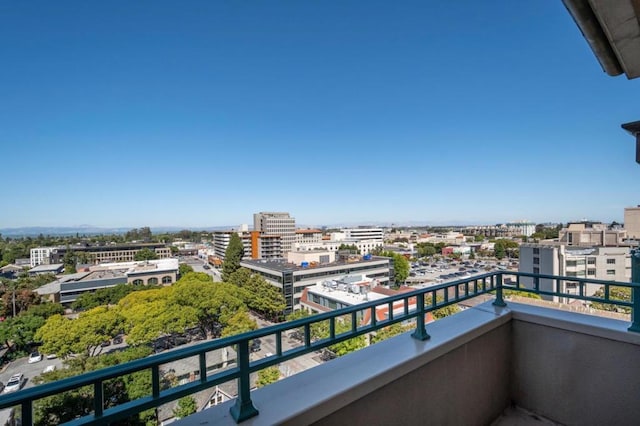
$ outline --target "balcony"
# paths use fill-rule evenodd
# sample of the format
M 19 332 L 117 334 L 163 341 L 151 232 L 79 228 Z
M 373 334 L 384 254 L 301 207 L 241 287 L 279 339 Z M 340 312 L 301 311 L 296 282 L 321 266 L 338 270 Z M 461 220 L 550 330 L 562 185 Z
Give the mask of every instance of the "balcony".
M 609 288 L 614 285 L 632 287 L 635 296 L 640 294 L 640 284 L 570 278 L 578 284 L 577 294 L 568 295 L 559 291 L 567 278 L 512 272 L 496 272 L 436 286 L 227 338 L 217 340 L 21 391 L 0 398 L 0 408 L 21 405 L 22 424 L 33 424 L 32 403 L 40 398 L 85 386 L 93 387 L 94 411 L 68 424 L 105 424 L 232 380 L 238 380 L 238 398 L 179 420 L 177 425 L 234 425 L 239 422 L 248 425 L 295 424 L 341 424 L 347 419 L 353 424 L 436 424 L 485 425 L 493 422 L 514 405 L 561 424 L 598 425 L 635 425 L 640 415 L 640 336 L 638 323 L 578 313 L 503 300 L 503 292 L 511 289 L 588 301 L 598 301 L 631 308 L 638 313 L 640 297 L 631 302 L 610 299 Z M 405 323 L 412 320 L 415 329 L 254 391 L 250 392 L 250 375 L 257 371 L 395 323 Z M 236 364 L 197 376 L 197 380 L 167 388 L 162 386 L 161 365 L 194 356 L 199 360 L 200 371 L 207 371 L 206 354 L 230 346 L 237 348 Z M 149 396 L 112 407 L 106 407 L 103 383 L 136 371 L 150 371 L 152 384 Z M 398 302 L 404 305 L 404 310 L 389 309 L 391 318 L 362 325 L 351 321 L 351 329 L 341 334 L 336 332 L 341 317 L 354 318 L 362 312 L 384 305 L 395 307 Z M 485 297 L 489 300 L 457 314 L 425 325 L 427 313 L 452 304 L 466 301 L 477 297 Z M 249 353 L 250 339 L 274 335 L 277 349 L 271 357 L 251 361 Z M 290 330 L 303 330 L 303 343 L 298 347 L 284 351 L 282 341 Z M 328 323 L 329 338 L 312 341 L 310 331 L 313 323 Z M 605 286 L 604 298 L 585 295 L 587 285 Z M 543 278 L 556 284 L 551 290 L 541 290 L 534 278 Z M 527 289 L 522 283 L 528 279 L 534 286 Z M 508 420 L 500 420 L 500 425 L 510 424 Z

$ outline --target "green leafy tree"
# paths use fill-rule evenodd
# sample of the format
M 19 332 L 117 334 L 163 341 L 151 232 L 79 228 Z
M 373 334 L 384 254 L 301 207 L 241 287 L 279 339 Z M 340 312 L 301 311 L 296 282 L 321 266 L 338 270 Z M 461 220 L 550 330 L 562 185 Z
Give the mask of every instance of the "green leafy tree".
M 631 301 L 631 288 L 616 286 L 610 286 L 609 291 L 609 298 L 613 300 L 627 301 Z M 607 311 L 629 313 L 630 313 L 632 308 L 599 302 L 591 302 L 591 308 Z M 604 298 L 605 291 L 603 286 L 594 293 L 593 297 Z
M 225 326 L 222 332 L 222 337 L 226 337 L 234 335 L 240 334 L 251 331 L 257 329 L 257 324 L 255 320 L 251 319 L 246 311 L 239 311 L 230 317 Z
M 227 326 L 230 320 L 236 313 L 247 309 L 240 290 L 237 286 L 227 283 L 214 283 L 209 275 L 203 274 L 191 273 L 182 278 L 173 286 L 169 303 L 179 308 L 193 309 L 197 323 L 203 333 L 211 337 L 218 337 L 223 329 Z
M 41 350 L 46 353 L 52 353 L 64 358 L 74 354 L 84 362 L 90 357 L 98 354 L 102 351 L 101 343 L 112 338 L 119 333 L 123 326 L 123 319 L 118 310 L 105 307 L 97 307 L 79 315 L 77 319 L 69 319 L 59 315 L 51 315 L 35 334 L 35 339 L 42 342 Z
M 194 268 L 189 265 L 185 263 L 181 263 L 180 265 L 179 263 L 179 274 L 181 277 L 187 274 L 187 273 L 191 273 L 194 272 Z
M 77 273 L 76 267 L 77 262 L 75 253 L 71 250 L 67 250 L 64 256 L 63 255 L 64 273 L 67 274 Z
M 134 258 L 135 261 L 139 261 L 154 260 L 158 259 L 158 255 L 155 251 L 145 247 L 145 248 L 139 250 L 135 253 Z
M 506 249 L 503 240 L 499 240 L 494 243 L 494 256 L 498 259 L 502 259 L 507 256 L 506 255 Z
M 383 256 L 393 258 L 394 277 L 393 277 L 397 287 L 398 286 L 403 283 L 409 275 L 410 271 L 410 264 L 408 260 L 401 254 L 389 251 L 384 251 L 380 254 Z
M 405 325 L 397 323 L 390 326 L 382 328 L 375 332 L 371 337 L 371 343 L 377 343 L 379 342 L 414 329 L 414 325 Z
M 273 366 L 259 371 L 257 380 L 256 385 L 258 388 L 266 386 L 279 380 L 281 375 L 280 371 L 277 367 Z
M 186 396 L 178 400 L 177 407 L 173 411 L 174 416 L 178 419 L 183 418 L 195 413 L 197 410 L 197 406 L 196 402 L 194 398 L 190 396 Z
M 228 282 L 230 276 L 240 268 L 240 263 L 244 254 L 244 248 L 241 240 L 237 233 L 233 233 L 230 238 L 229 244 L 225 253 L 225 258 L 222 264 L 222 281 Z
M 282 314 L 286 306 L 286 301 L 281 291 L 276 287 L 270 284 L 261 276 L 256 274 L 252 274 L 247 268 L 240 268 L 230 276 L 228 281 L 241 289 L 241 294 L 245 303 L 251 310 L 272 320 L 276 320 L 281 319 Z
M 355 244 L 346 244 L 342 243 L 338 248 L 339 252 L 341 250 L 348 250 L 354 253 L 360 254 L 360 250 L 358 248 Z

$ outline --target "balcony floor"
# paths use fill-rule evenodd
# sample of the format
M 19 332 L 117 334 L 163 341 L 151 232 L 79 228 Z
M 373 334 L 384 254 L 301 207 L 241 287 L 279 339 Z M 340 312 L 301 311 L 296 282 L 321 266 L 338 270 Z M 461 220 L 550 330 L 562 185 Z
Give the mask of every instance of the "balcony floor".
M 557 423 L 520 407 L 508 407 L 490 426 L 563 426 L 559 423 Z

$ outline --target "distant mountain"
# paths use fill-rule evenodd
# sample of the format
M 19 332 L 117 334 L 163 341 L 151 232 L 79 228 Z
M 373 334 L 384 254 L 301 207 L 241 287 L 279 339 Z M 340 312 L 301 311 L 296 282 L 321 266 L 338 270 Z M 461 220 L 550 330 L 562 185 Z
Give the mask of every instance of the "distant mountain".
M 75 227 L 29 227 L 7 228 L 0 228 L 0 234 L 5 237 L 21 237 L 43 235 L 60 236 L 80 234 L 81 235 L 94 235 L 123 234 L 137 227 L 117 227 L 113 228 L 90 226 L 92 225 L 82 225 Z M 187 229 L 193 231 L 207 231 L 226 230 L 238 227 L 236 226 L 213 226 L 209 227 L 167 226 L 159 227 L 150 227 L 153 234 L 169 232 L 176 232 Z

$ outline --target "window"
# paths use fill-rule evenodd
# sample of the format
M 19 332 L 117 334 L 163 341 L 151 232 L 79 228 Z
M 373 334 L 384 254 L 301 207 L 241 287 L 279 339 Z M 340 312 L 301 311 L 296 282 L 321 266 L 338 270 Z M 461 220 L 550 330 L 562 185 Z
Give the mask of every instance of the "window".
M 573 267 L 577 266 L 577 264 L 576 260 L 570 260 L 566 262 L 566 266 L 569 267 Z
M 150 285 L 157 285 L 158 283 L 158 278 L 152 277 L 147 280 L 147 284 Z
M 616 264 L 616 259 L 607 259 L 607 264 L 609 265 Z
M 540 248 L 533 248 L 533 254 L 535 255 L 539 255 L 540 250 L 538 249 Z
M 588 265 L 595 265 L 596 261 L 596 259 L 594 258 L 588 258 L 588 262 L 587 260 Z
M 539 274 L 540 272 L 540 271 L 539 267 L 534 267 L 533 269 L 533 273 L 535 274 Z
M 143 284 L 143 280 L 141 279 L 135 279 L 137 280 L 133 280 L 132 284 L 135 285 L 141 285 Z
M 172 280 L 171 276 L 164 276 L 162 279 L 162 284 L 169 284 L 173 281 Z
M 606 274 L 609 275 L 615 275 L 615 270 L 607 270 Z
M 533 264 L 537 264 L 541 263 L 539 261 L 539 257 L 534 257 L 533 260 Z
M 587 275 L 594 276 L 595 276 L 596 272 L 596 269 L 591 268 L 587 270 Z

